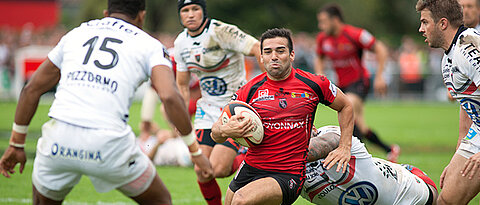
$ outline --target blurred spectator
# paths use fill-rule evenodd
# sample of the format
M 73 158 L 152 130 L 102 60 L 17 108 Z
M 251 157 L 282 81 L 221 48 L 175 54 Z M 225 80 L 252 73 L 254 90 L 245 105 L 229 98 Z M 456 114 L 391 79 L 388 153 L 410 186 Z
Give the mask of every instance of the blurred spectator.
M 463 14 L 464 25 L 467 27 L 471 28 L 475 28 L 475 29 L 480 31 L 480 4 L 479 0 L 458 0 L 459 4 L 462 6 Z
M 422 70 L 421 72 L 422 66 L 422 62 L 421 55 L 417 47 L 412 38 L 405 36 L 402 40 L 402 44 L 400 49 L 400 53 L 398 58 L 400 70 L 400 74 L 402 85 L 401 90 L 405 92 L 410 92 L 414 91 L 418 92 L 423 91 L 423 85 Z
M 295 56 L 294 67 L 311 73 L 315 73 L 314 71 L 314 67 L 313 60 L 315 56 L 315 38 L 304 32 L 300 32 L 293 36 L 293 41 L 295 42 L 294 46 Z

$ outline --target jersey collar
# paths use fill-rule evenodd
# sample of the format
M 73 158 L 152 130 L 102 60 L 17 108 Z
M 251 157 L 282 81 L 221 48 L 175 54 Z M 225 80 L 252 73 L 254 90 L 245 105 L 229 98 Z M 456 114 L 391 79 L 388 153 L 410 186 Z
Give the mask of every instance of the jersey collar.
M 189 36 L 193 38 L 197 37 L 201 35 L 206 31 L 204 30 L 208 30 L 210 25 L 211 20 L 209 17 L 205 23 L 206 24 L 202 31 L 202 32 L 199 33 L 199 34 L 192 36 L 188 34 L 188 30 L 186 33 L 187 37 Z
M 450 46 L 448 50 L 445 51 L 445 54 L 448 54 L 452 48 L 455 44 L 457 40 L 461 33 L 467 29 L 467 28 L 462 25 L 458 28 L 458 29 L 454 37 L 453 41 L 452 41 Z

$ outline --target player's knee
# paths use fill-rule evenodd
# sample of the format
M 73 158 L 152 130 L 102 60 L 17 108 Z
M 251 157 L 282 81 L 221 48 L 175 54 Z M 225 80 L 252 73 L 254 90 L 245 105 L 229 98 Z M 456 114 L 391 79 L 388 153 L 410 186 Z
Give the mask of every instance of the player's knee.
M 214 176 L 216 178 L 221 178 L 228 177 L 230 175 L 231 171 L 231 165 L 230 167 L 222 165 L 215 165 L 213 166 Z
M 241 191 L 237 191 L 234 195 L 232 199 L 231 205 L 232 204 L 233 205 L 244 205 L 249 204 L 243 193 Z
M 465 203 L 460 203 L 460 201 L 456 201 L 450 197 L 445 197 L 444 195 L 440 194 L 437 199 L 437 203 L 435 204 L 440 205 L 450 205 L 463 204 L 467 204 Z

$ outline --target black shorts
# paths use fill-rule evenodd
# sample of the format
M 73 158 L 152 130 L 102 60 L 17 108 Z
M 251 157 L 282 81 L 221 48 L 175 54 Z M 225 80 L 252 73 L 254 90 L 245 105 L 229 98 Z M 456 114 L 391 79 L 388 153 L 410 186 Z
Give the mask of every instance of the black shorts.
M 370 87 L 370 83 L 368 78 L 362 78 L 348 85 L 343 87 L 338 87 L 345 93 L 353 93 L 357 95 L 358 95 L 364 102 L 369 92 Z
M 300 175 L 276 172 L 263 170 L 255 168 L 247 164 L 243 161 L 236 175 L 229 185 L 230 190 L 235 192 L 246 185 L 251 182 L 262 178 L 271 177 L 275 179 L 280 186 L 282 191 L 282 205 L 285 205 L 294 203 L 300 194 L 305 178 Z
M 216 143 L 211 137 L 211 129 L 197 129 L 196 131 L 197 141 L 202 145 L 206 145 L 212 147 L 220 143 Z M 220 144 L 224 145 L 236 151 L 234 152 L 238 152 L 240 145 L 230 138 L 229 138 L 223 143 Z

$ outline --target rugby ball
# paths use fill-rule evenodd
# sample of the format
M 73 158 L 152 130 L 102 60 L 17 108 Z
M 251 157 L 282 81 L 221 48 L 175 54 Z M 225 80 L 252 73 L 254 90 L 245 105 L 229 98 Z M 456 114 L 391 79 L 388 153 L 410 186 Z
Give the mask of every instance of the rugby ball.
M 250 147 L 261 143 L 263 139 L 264 133 L 263 125 L 261 119 L 259 115 L 253 107 L 244 102 L 240 101 L 230 101 L 224 108 L 222 112 L 221 117 L 222 124 L 228 123 L 231 117 L 235 115 L 240 115 L 251 119 L 253 124 L 254 124 L 254 128 L 247 133 L 252 135 L 252 137 L 248 137 L 231 138 L 241 145 L 246 147 Z

